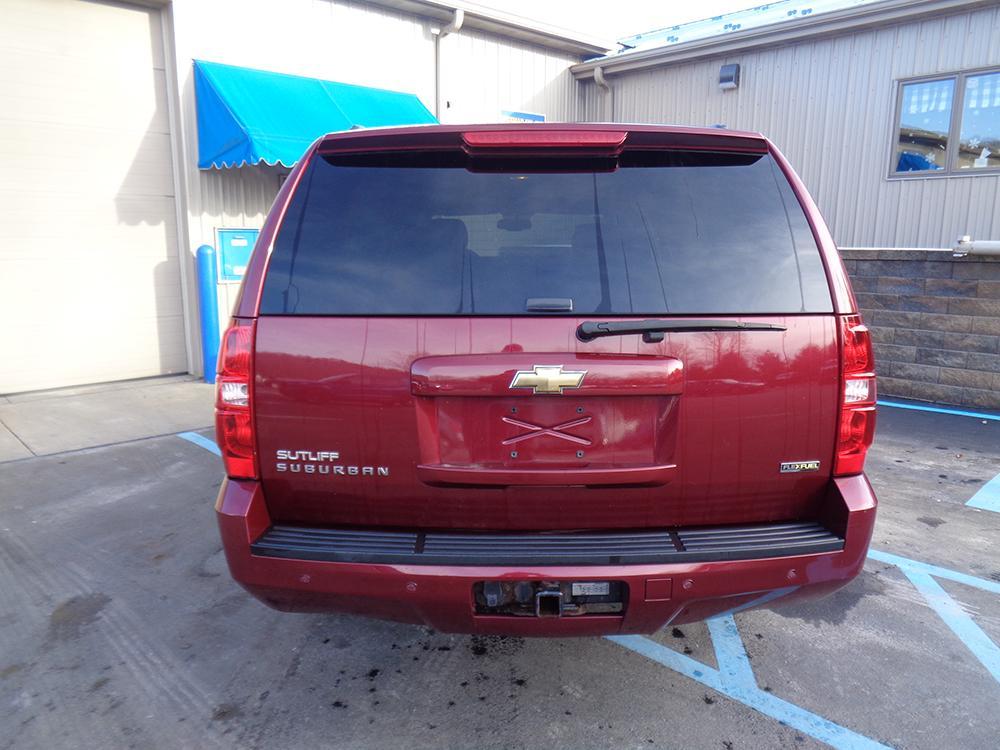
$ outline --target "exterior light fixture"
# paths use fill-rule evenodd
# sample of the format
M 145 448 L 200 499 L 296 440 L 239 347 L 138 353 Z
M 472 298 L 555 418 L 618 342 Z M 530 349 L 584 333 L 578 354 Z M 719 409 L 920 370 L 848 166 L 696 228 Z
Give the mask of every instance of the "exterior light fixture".
M 740 80 L 740 64 L 733 64 L 721 65 L 719 77 L 719 85 L 720 89 L 725 90 L 738 88 Z

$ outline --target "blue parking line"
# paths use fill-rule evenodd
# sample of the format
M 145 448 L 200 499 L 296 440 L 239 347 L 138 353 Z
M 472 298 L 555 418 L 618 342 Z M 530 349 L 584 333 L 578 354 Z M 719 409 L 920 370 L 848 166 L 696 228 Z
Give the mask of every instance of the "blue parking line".
M 868 558 L 891 564 L 899 568 L 918 590 L 929 605 L 999 683 L 1000 681 L 1000 649 L 943 588 L 934 578 L 940 578 L 964 584 L 1000 595 L 1000 583 L 884 552 L 869 549 Z
M 963 416 L 994 421 L 1000 421 L 1000 415 L 991 414 L 954 409 L 929 405 L 915 404 L 884 400 L 878 400 L 877 405 L 908 410 L 912 410 Z
M 902 572 L 920 592 L 929 605 L 1000 684 L 1000 649 L 972 619 L 962 608 L 929 574 L 903 566 Z
M 965 503 L 968 507 L 1000 513 L 1000 473 L 981 487 L 971 499 Z
M 732 687 L 757 688 L 757 683 L 750 662 L 735 621 L 732 615 L 726 615 L 708 620 L 707 624 L 717 659 L 718 668 L 723 684 Z
M 659 663 L 755 710 L 809 735 L 839 750 L 889 750 L 886 746 L 760 689 L 752 679 L 748 685 L 742 677 L 732 682 L 719 670 L 714 669 L 645 637 L 631 635 L 627 636 L 607 636 L 608 640 Z M 724 646 L 720 647 L 712 636 L 720 666 L 728 664 L 737 648 L 743 653 L 742 660 L 747 658 L 738 632 L 723 621 L 715 627 L 720 631 Z M 739 641 L 738 645 L 726 642 L 734 638 Z
M 898 402 L 886 400 L 877 400 L 878 405 L 896 408 L 954 415 L 963 416 L 992 421 L 1000 421 L 1000 416 L 991 414 L 927 405 Z M 1000 513 L 1000 474 L 981 488 L 970 500 L 966 502 L 966 506 Z
M 203 448 L 213 453 L 218 456 L 221 456 L 221 452 L 215 442 L 195 432 L 179 433 L 177 436 Z
M 945 568 L 899 556 L 878 550 L 869 549 L 868 558 L 893 565 L 905 571 L 909 570 L 953 581 L 994 593 L 1000 594 L 1000 583 Z
M 765 691 L 759 687 L 733 615 L 737 611 L 772 601 L 792 591 L 795 586 L 769 592 L 707 622 L 718 665 L 716 670 L 643 636 L 609 636 L 609 640 L 657 662 L 726 696 L 836 748 L 849 750 L 887 747 L 879 743 Z M 935 612 L 996 680 L 1000 683 L 1000 649 L 934 578 L 942 578 L 1000 594 L 1000 583 L 873 549 L 868 552 L 868 558 L 896 566 L 911 582 Z

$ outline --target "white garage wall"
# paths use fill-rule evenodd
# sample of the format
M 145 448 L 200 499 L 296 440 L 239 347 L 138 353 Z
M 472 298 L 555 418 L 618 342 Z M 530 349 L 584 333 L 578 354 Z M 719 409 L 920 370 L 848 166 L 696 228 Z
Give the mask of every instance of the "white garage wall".
M 187 371 L 164 56 L 159 11 L 132 6 L 72 0 L 2 0 L 0 22 L 0 394 Z
M 434 38 L 430 30 L 442 23 L 364 3 L 335 0 L 173 0 L 172 21 L 181 124 L 180 158 L 187 209 L 186 247 L 189 253 L 190 288 L 194 290 L 193 253 L 200 244 L 214 245 L 216 227 L 260 227 L 278 187 L 281 170 L 259 166 L 207 171 L 197 169 L 197 136 L 192 61 L 197 59 L 415 93 L 432 113 L 435 106 Z M 479 31 L 464 30 L 441 39 L 442 100 L 452 104 L 442 109 L 442 122 L 500 121 L 502 109 L 544 113 L 549 120 L 573 120 L 577 88 L 568 69 L 579 57 Z M 234 301 L 238 285 L 220 287 L 220 318 L 225 321 Z M 197 322 L 197 298 L 190 294 L 188 315 Z M 191 330 L 193 352 L 199 351 L 197 324 Z M 197 354 L 191 364 L 198 368 Z

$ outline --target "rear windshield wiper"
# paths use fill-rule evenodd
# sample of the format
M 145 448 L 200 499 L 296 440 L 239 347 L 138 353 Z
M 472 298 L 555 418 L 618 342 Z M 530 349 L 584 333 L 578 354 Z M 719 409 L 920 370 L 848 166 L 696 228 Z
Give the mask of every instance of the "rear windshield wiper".
M 586 342 L 597 338 L 641 333 L 645 343 L 663 342 L 665 333 L 696 332 L 761 331 L 785 331 L 785 327 L 777 324 L 723 320 L 693 319 L 663 320 L 651 319 L 639 321 L 584 321 L 578 327 L 576 333 L 579 340 Z

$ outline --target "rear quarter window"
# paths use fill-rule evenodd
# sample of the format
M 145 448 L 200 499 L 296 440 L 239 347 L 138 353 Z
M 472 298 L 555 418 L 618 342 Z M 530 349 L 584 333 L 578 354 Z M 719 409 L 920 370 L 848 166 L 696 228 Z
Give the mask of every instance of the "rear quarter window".
M 547 172 L 523 164 L 480 171 L 417 159 L 404 166 L 393 161 L 314 157 L 293 196 L 276 239 L 263 288 L 262 315 L 522 315 L 537 313 L 540 299 L 558 313 L 615 315 L 831 313 L 832 303 L 820 255 L 803 212 L 783 174 L 769 155 L 625 154 L 615 168 L 596 171 L 574 164 L 573 171 Z

